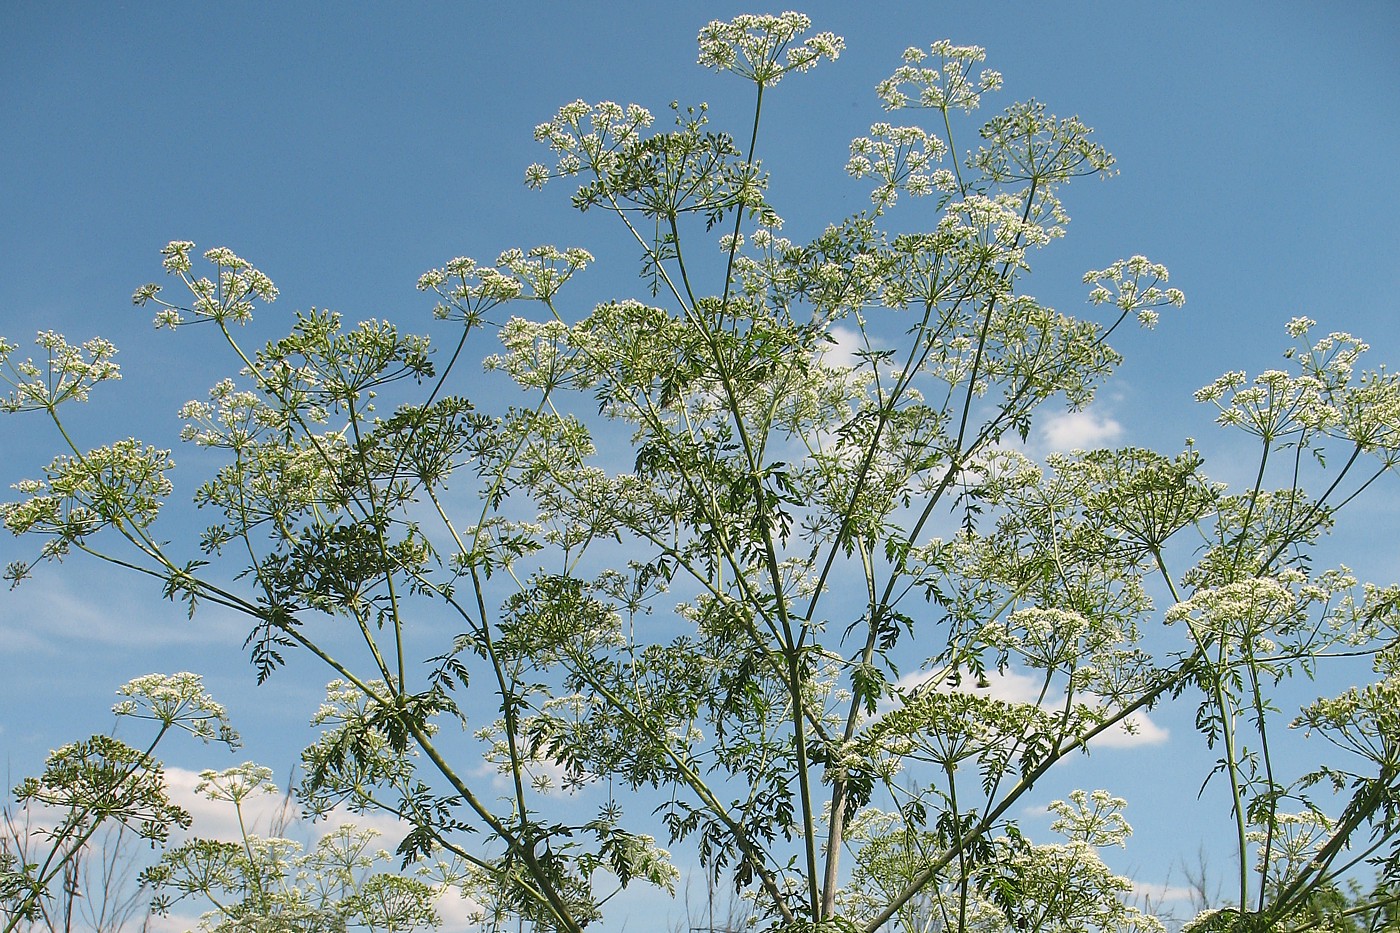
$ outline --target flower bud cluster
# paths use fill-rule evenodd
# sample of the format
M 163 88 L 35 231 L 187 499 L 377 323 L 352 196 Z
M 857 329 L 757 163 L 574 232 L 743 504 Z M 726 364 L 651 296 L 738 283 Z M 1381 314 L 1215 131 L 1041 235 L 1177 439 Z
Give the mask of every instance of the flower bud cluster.
M 278 298 L 278 291 L 270 278 L 227 248 L 218 247 L 205 251 L 204 258 L 216 267 L 215 278 L 192 276 L 193 265 L 190 254 L 196 244 L 190 241 L 171 241 L 162 251 L 164 268 L 168 274 L 179 275 L 195 299 L 188 308 L 158 298 L 161 287 L 155 283 L 148 283 L 137 288 L 132 297 L 133 304 L 140 306 L 153 302 L 159 306 L 153 322 L 157 328 L 173 328 L 189 322 L 184 315 L 193 314 L 196 319 L 245 324 L 251 320 L 254 298 L 270 304 Z
M 1165 306 L 1182 307 L 1185 302 L 1184 292 L 1175 288 L 1162 288 L 1170 277 L 1165 265 L 1150 262 L 1145 256 L 1136 255 L 1126 260 L 1118 260 L 1106 269 L 1087 271 L 1083 277 L 1083 283 L 1095 285 L 1089 295 L 1090 302 L 1096 305 L 1111 303 L 1124 315 L 1134 314 L 1143 327 L 1151 329 L 1159 319 L 1158 309 Z
M 118 350 L 111 342 L 102 338 L 93 338 L 80 345 L 70 345 L 62 335 L 52 331 L 38 333 L 35 343 L 45 351 L 46 360 L 37 364 L 32 358 L 12 363 L 10 357 L 18 347 L 0 338 L 0 379 L 12 386 L 14 390 L 0 398 L 0 412 L 11 413 L 22 411 L 52 411 L 57 405 L 67 401 L 86 401 L 92 387 L 98 383 L 121 378 L 119 367 L 112 359 Z

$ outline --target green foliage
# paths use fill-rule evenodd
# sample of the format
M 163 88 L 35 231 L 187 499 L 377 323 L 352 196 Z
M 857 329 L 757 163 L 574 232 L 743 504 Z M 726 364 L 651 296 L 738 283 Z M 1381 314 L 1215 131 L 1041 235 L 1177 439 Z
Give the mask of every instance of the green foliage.
M 838 57 L 842 40 L 815 35 L 801 14 L 741 17 L 702 30 L 700 62 L 755 85 L 749 137 L 710 130 L 706 107 L 675 108 L 675 130 L 656 131 L 642 106 L 574 101 L 535 131 L 555 160 L 526 169 L 526 184 L 572 179 L 578 210 L 607 214 L 640 250 L 648 295 L 604 301 L 579 320 L 566 317 L 556 297 L 593 257 L 579 248 L 505 250 L 492 265 L 459 257 L 423 275 L 452 348 L 444 366 L 427 339 L 381 321 L 347 327 L 335 314 L 299 313 L 290 335 L 249 353 L 230 329 L 278 295 L 271 282 L 225 248 L 197 278 L 192 243 L 172 243 L 164 263 L 191 293 L 188 305 L 149 285 L 133 297 L 156 305 L 159 326 L 208 323 L 230 351 L 236 377 L 185 408 L 184 439 L 223 458 L 195 496 L 214 518 L 197 542 L 163 543 L 149 532 L 168 489 L 169 455 L 133 441 L 85 452 L 61 434 L 69 449 L 0 518 L 15 533 L 39 538 L 38 561 L 79 550 L 158 576 L 167 596 L 243 612 L 261 680 L 294 649 L 321 659 L 335 676 L 299 793 L 313 813 L 344 804 L 394 814 L 412 826 L 398 856 L 407 864 L 441 854 L 460 861 L 439 883 L 460 888 L 502 925 L 511 917 L 543 930 L 581 930 L 619 888 L 639 879 L 670 890 L 677 874 L 625 792 L 654 787 L 670 840 L 693 846 L 715 877 L 727 875 L 771 930 L 1159 930 L 1097 851 L 1127 838 L 1121 802 L 1103 792 L 1058 804 L 1064 843 L 1027 839 L 1011 817 L 1050 768 L 1173 701 L 1194 704 L 1202 742 L 1219 755 L 1239 864 L 1233 905 L 1197 921 L 1197 929 L 1310 929 L 1322 893 L 1371 859 L 1386 886 L 1397 878 L 1396 589 L 1360 583 L 1346 569 L 1314 570 L 1310 554 L 1341 512 L 1400 461 L 1400 383 L 1384 370 L 1356 372 L 1364 344 L 1347 334 L 1311 337 L 1313 322 L 1296 318 L 1285 371 L 1231 373 L 1197 393 L 1259 447 L 1257 480 L 1234 491 L 1207 478 L 1201 455 L 1132 449 L 1054 453 L 1041 464 L 1017 450 L 1046 411 L 1083 408 L 1121 358 L 1107 339 L 1124 321 L 1150 327 L 1184 300 L 1165 270 L 1141 255 L 1088 272 L 1087 310 L 1072 315 L 1039 302 L 1026 288 L 1038 251 L 1065 233 L 1064 187 L 1112 171 L 1113 159 L 1077 118 L 1059 118 L 1032 100 L 1009 105 L 978 127 L 967 124 L 983 97 L 1001 88 L 981 48 L 938 43 L 910 51 L 877 93 L 886 111 L 924 111 L 934 129 L 876 122 L 852 144 L 847 173 L 873 185 L 871 207 L 802 242 L 780 235 L 782 223 L 755 155 L 761 114 L 788 74 Z M 289 883 L 293 868 L 312 858 L 337 870 L 362 866 L 360 843 L 341 835 L 334 853 L 296 853 L 275 839 L 231 847 L 206 841 L 174 849 L 159 883 L 247 907 L 300 929 L 358 921 L 405 930 L 427 922 L 412 878 L 373 874 L 328 892 Z M 52 334 L 49 364 L 10 364 L 11 408 L 48 412 L 112 375 L 107 346 L 69 347 Z M 514 381 L 531 400 L 493 415 L 457 394 L 451 380 L 467 341 L 491 327 L 501 343 L 487 369 Z M 1286 715 L 1275 701 L 1279 685 L 1340 655 L 1375 658 L 1376 682 Z M 1289 773 L 1278 751 L 1306 729 L 1342 752 L 1310 773 Z M 557 780 L 617 790 L 592 820 L 548 795 Z M 412 634 L 453 632 L 420 666 L 408 655 Z M 990 691 L 1008 672 L 1031 678 L 1033 701 Z M 595 445 L 593 433 L 605 424 L 631 433 L 631 450 Z M 228 908 L 208 922 L 235 929 L 245 907 Z M 472 767 L 479 752 L 500 773 L 483 778 Z
M 251 831 L 245 816 L 244 802 L 259 795 L 278 792 L 268 769 L 248 763 L 228 770 L 203 772 L 197 791 L 208 799 L 232 804 L 242 831 L 239 841 L 222 841 L 197 837 L 166 851 L 158 862 L 142 875 L 155 893 L 153 909 L 163 915 L 181 901 L 210 904 L 197 929 L 214 933 L 248 930 L 342 933 L 354 929 L 400 933 L 435 927 L 441 920 L 434 904 L 442 890 L 455 882 L 459 870 L 452 864 L 416 865 L 413 875 L 377 870 L 392 859 L 389 853 L 372 845 L 379 833 L 346 823 L 324 834 L 310 851 L 293 839 L 261 836 Z
M 119 717 L 153 721 L 156 733 L 143 751 L 112 736 L 98 735 L 60 747 L 49 755 L 42 775 L 24 779 L 13 791 L 17 806 L 41 817 L 26 838 L 6 838 L 0 846 L 0 929 L 7 933 L 37 918 L 52 895 L 52 886 L 80 859 L 88 843 L 103 825 L 121 825 L 154 845 L 167 843 L 172 827 L 189 827 L 192 817 L 168 797 L 163 767 L 153 752 L 170 730 L 185 731 L 206 742 L 216 740 L 234 747 L 238 735 L 230 728 L 224 708 L 205 692 L 197 674 L 183 673 L 171 675 L 151 674 L 131 680 L 117 691 L 124 699 L 113 708 Z M 9 829 L 11 810 L 4 810 Z

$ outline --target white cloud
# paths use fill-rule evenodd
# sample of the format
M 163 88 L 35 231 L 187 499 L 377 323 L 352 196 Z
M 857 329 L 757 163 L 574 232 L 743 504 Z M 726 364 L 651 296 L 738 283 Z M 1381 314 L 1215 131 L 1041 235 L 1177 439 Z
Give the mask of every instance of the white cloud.
M 436 928 L 440 933 L 460 933 L 479 928 L 483 907 L 471 898 L 462 895 L 454 888 L 445 890 L 439 895 L 435 905 L 442 921 L 441 925 Z
M 1040 698 L 1042 683 L 1040 679 L 1008 669 L 1004 672 L 990 671 L 986 673 L 986 686 L 975 685 L 965 679 L 959 689 L 966 693 L 975 690 L 993 698 L 1009 703 L 1036 703 Z
M 249 832 L 255 835 L 285 835 L 293 838 L 316 840 L 338 827 L 348 824 L 377 832 L 384 847 L 392 850 L 411 830 L 411 825 L 392 814 L 380 812 L 355 813 L 343 806 L 333 809 L 325 818 L 312 823 L 303 820 L 296 804 L 283 793 L 258 793 L 245 798 L 242 804 L 243 817 Z M 237 814 L 232 804 L 225 801 L 212 801 L 196 793 L 195 788 L 200 782 L 199 772 L 179 767 L 166 767 L 166 780 L 171 799 L 190 813 L 194 819 L 190 829 L 181 838 L 199 837 L 237 843 L 242 837 Z
M 1138 898 L 1153 905 L 1169 902 L 1191 902 L 1199 896 L 1197 890 L 1187 886 L 1173 885 L 1162 883 L 1148 883 L 1133 881 L 1132 886 L 1133 894 Z
M 1092 740 L 1092 746 L 1104 748 L 1123 748 L 1164 744 L 1169 738 L 1169 731 L 1153 722 L 1145 713 L 1138 711 L 1129 715 L 1125 721 Z
M 856 354 L 865 347 L 863 339 L 857 331 L 837 325 L 831 328 L 829 332 L 836 342 L 826 346 L 822 361 L 828 366 L 835 368 L 850 368 L 860 365 L 862 361 Z
M 1076 449 L 1089 449 L 1102 446 L 1118 439 L 1123 432 L 1122 425 L 1112 417 L 1087 409 L 1080 411 L 1063 413 L 1051 416 L 1041 424 L 1038 433 L 1039 440 L 1047 452 L 1066 452 Z

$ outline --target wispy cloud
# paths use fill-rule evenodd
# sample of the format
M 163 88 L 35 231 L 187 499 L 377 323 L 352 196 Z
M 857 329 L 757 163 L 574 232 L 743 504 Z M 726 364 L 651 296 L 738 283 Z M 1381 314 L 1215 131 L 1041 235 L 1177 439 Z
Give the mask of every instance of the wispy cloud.
M 1132 886 L 1133 894 L 1137 897 L 1152 904 L 1156 904 L 1168 902 L 1189 902 L 1198 897 L 1197 890 L 1187 886 L 1164 883 L 1149 883 L 1133 881 Z
M 205 643 L 215 634 L 243 635 L 243 625 L 236 622 L 228 611 L 215 607 L 202 607 L 192 622 L 179 607 L 163 602 L 149 590 L 140 591 L 99 571 L 79 585 L 68 582 L 77 578 L 53 573 L 19 586 L 0 606 L 0 654 L 51 653 L 64 650 L 66 643 L 75 642 L 136 648 Z M 152 611 L 153 601 L 160 611 Z
M 1036 435 L 1045 452 L 1066 452 L 1076 449 L 1089 449 L 1106 445 L 1119 439 L 1123 433 L 1123 427 L 1118 421 L 1107 415 L 1091 408 L 1079 411 L 1065 412 L 1051 416 L 1041 423 Z

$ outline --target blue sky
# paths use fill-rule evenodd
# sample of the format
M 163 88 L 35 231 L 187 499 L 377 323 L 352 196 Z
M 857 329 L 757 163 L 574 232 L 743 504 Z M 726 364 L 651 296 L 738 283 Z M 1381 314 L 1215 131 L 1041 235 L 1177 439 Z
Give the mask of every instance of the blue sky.
M 0 334 L 24 343 L 40 328 L 116 341 L 125 376 L 73 417 L 81 442 L 96 445 L 130 433 L 171 445 L 178 406 L 230 371 L 225 359 L 203 360 L 198 342 L 150 330 L 149 313 L 129 307 L 134 286 L 160 277 L 159 248 L 172 238 L 230 247 L 269 274 L 283 292 L 274 314 L 315 306 L 429 330 L 431 304 L 413 289 L 418 274 L 458 254 L 490 259 L 507 246 L 585 246 L 599 257 L 580 296 L 641 296 L 631 251 L 601 217 L 570 212 L 562 185 L 533 194 L 520 184 L 525 165 L 545 157 L 531 129 L 570 99 L 635 101 L 661 113 L 669 101 L 710 102 L 715 126 L 739 131 L 751 111 L 746 86 L 695 66 L 694 34 L 707 19 L 760 9 L 734 3 L 305 4 L 9 4 L 0 14 Z M 1123 371 L 1088 415 L 1038 439 L 1043 446 L 1083 439 L 1177 450 L 1184 436 L 1199 438 L 1212 474 L 1232 479 L 1249 466 L 1189 395 L 1224 370 L 1271 368 L 1285 345 L 1283 323 L 1299 313 L 1369 340 L 1374 361 L 1400 360 L 1400 182 L 1393 167 L 1400 143 L 1400 5 L 1390 2 L 1286 3 L 818 3 L 805 6 L 815 25 L 846 37 L 841 60 L 783 82 L 768 101 L 760 148 L 787 234 L 798 240 L 867 204 L 867 189 L 842 173 L 849 141 L 882 117 L 872 90 L 906 47 L 944 37 L 984 46 L 1007 86 L 984 110 L 1032 95 L 1060 114 L 1078 113 L 1119 160 L 1120 176 L 1068 188 L 1069 235 L 1039 257 L 1032 291 L 1068 311 L 1082 300 L 1081 272 L 1137 252 L 1167 264 L 1189 302 L 1150 334 L 1125 334 Z M 50 747 L 110 725 L 111 690 L 149 669 L 201 670 L 249 737 L 246 754 L 282 770 L 294 759 L 325 676 L 305 660 L 256 690 L 237 623 L 210 612 L 190 623 L 143 582 L 76 560 L 0 597 L 0 754 L 14 779 L 36 768 Z M 1171 782 L 1174 741 L 1099 755 L 1120 774 L 1144 851 L 1132 853 L 1143 879 L 1162 882 L 1176 855 L 1193 858 L 1198 842 L 1169 815 L 1131 804 Z M 1363 577 L 1400 579 L 1400 551 L 1392 535 L 1400 510 L 1392 482 L 1338 544 Z M 7 483 L 35 473 L 57 446 L 50 430 L 33 416 L 0 420 L 0 477 Z M 182 768 L 225 766 L 215 751 L 172 744 L 169 759 Z M 1 540 L 0 562 L 27 554 L 27 545 Z M 172 536 L 191 526 L 192 510 L 174 510 Z M 285 317 L 260 322 L 270 337 Z

